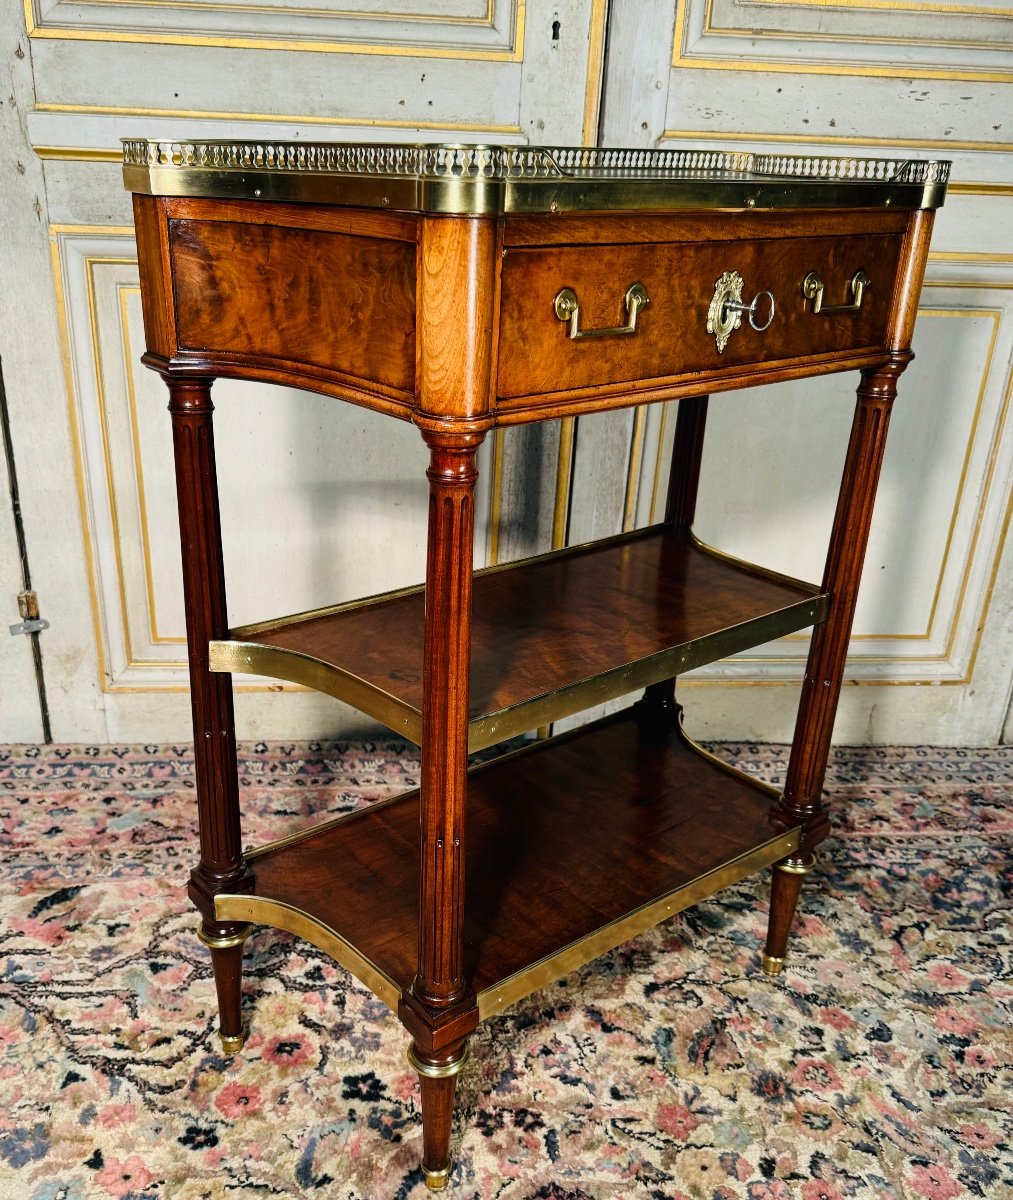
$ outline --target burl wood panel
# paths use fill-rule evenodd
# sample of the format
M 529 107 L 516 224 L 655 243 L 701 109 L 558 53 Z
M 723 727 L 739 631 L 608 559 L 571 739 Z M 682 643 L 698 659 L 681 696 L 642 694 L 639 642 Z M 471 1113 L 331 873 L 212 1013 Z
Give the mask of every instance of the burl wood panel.
M 411 393 L 414 389 L 416 244 L 391 239 L 237 221 L 173 219 L 168 223 L 179 350 L 219 353 L 316 367 Z
M 695 548 L 685 533 L 656 528 L 623 541 L 589 547 L 574 554 L 503 570 L 476 573 L 474 580 L 470 704 L 471 717 L 495 712 L 666 649 L 810 599 L 816 593 L 750 572 Z M 246 640 L 292 649 L 344 668 L 420 710 L 422 706 L 422 642 L 424 593 L 420 590 L 389 600 L 249 635 Z
M 518 397 L 764 363 L 884 345 L 902 238 L 900 233 L 851 237 L 774 238 L 761 241 L 512 249 L 505 252 L 502 274 L 500 353 L 497 390 L 501 400 Z M 708 310 L 718 278 L 726 271 L 736 271 L 744 278 L 743 301 L 748 304 L 759 291 L 771 291 L 778 310 L 768 330 L 753 331 L 745 317 L 721 354 L 706 327 Z M 555 318 L 552 301 L 562 287 L 574 289 L 581 307 L 580 328 L 611 327 L 625 323 L 623 298 L 630 283 L 643 282 L 651 302 L 640 314 L 635 335 L 571 341 L 567 324 Z M 859 312 L 814 315 L 801 293 L 801 283 L 810 270 L 819 273 L 826 287 L 825 306 L 851 301 L 849 282 L 860 267 L 873 279 Z
M 722 770 L 692 751 L 674 733 L 668 744 L 642 735 L 630 710 L 470 773 L 464 941 L 464 973 L 476 992 L 499 983 L 513 973 L 765 842 L 780 830 L 769 822 L 770 796 L 755 783 Z M 389 804 L 356 815 L 315 835 L 255 858 L 256 894 L 285 902 L 324 921 L 403 987 L 415 976 L 418 921 L 418 792 L 412 792 Z

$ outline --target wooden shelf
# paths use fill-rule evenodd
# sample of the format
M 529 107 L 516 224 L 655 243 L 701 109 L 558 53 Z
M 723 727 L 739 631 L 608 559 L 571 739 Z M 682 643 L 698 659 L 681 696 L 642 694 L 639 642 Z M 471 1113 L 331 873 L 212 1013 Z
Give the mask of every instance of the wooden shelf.
M 480 1013 L 487 1017 L 686 907 L 798 849 L 799 830 L 775 826 L 769 816 L 775 791 L 712 759 L 677 731 L 667 736 L 642 728 L 636 707 L 473 769 L 469 777 L 464 947 L 466 976 L 478 995 Z M 415 976 L 418 935 L 419 795 L 415 790 L 250 853 L 255 894 L 217 897 L 218 919 L 259 922 L 291 930 L 330 953 L 393 1007 Z
M 469 750 L 474 751 L 670 677 L 824 620 L 828 599 L 813 586 L 722 556 L 683 531 L 656 526 L 615 538 L 477 572 L 474 579 Z M 299 683 L 344 700 L 417 743 L 421 741 L 424 588 L 418 587 L 234 630 L 230 640 L 210 643 L 211 670 L 265 675 Z

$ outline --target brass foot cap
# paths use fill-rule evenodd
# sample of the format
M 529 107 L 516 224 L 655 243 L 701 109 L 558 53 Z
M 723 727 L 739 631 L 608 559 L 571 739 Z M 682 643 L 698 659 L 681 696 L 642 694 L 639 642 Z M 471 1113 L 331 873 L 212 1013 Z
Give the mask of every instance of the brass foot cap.
M 423 1165 L 426 1187 L 431 1191 L 440 1191 L 445 1189 L 447 1185 L 451 1171 L 452 1165 L 448 1163 L 448 1166 L 440 1170 L 431 1170 Z
M 247 1031 L 243 1030 L 240 1034 L 231 1036 L 223 1034 L 219 1035 L 222 1048 L 226 1055 L 235 1055 L 241 1051 L 245 1043 Z
M 765 974 L 769 976 L 775 976 L 781 974 L 785 961 L 785 957 L 775 957 L 762 953 L 762 969 Z

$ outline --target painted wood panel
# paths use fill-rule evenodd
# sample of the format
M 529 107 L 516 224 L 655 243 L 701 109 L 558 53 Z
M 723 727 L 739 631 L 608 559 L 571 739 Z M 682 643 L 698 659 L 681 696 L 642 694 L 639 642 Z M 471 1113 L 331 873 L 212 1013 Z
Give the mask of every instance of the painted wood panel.
M 190 723 L 165 385 L 138 363 L 143 341 L 130 208 L 116 161 L 120 136 L 580 142 L 596 123 L 604 33 L 604 0 L 434 0 L 422 5 L 364 0 L 342 10 L 269 1 L 252 6 L 38 2 L 25 14 L 17 0 L 0 0 L 5 27 L 21 27 L 20 56 L 13 59 L 20 108 L 0 110 L 11 156 L 27 165 L 14 194 L 17 211 L 3 213 L 18 251 L 0 266 L 3 298 L 21 295 L 24 310 L 5 309 L 0 345 L 14 381 L 15 438 L 40 565 L 38 588 L 56 616 L 45 643 L 52 660 L 54 735 L 62 740 L 188 740 Z M 214 389 L 231 620 L 239 624 L 420 581 L 424 568 L 427 455 L 415 429 L 309 393 L 222 381 Z M 372 726 L 336 702 L 271 680 L 242 679 L 237 708 L 241 737 L 333 736 Z M 493 494 L 495 446 L 481 449 L 475 561 L 485 563 L 493 541 L 489 516 L 499 504 L 502 551 L 531 544 L 506 509 L 535 474 L 555 485 L 557 444 L 552 432 L 536 446 L 515 435 Z
M 1013 661 L 1007 651 L 1012 598 L 1007 533 L 1013 484 L 1013 452 L 1008 424 L 1013 375 L 1013 220 L 1013 148 L 1005 115 L 1010 111 L 1009 22 L 1002 10 L 958 6 L 773 3 L 659 1 L 615 10 L 609 36 L 621 50 L 610 61 L 603 126 L 608 141 L 628 130 L 639 145 L 811 153 L 954 158 L 953 186 L 937 223 L 915 339 L 916 359 L 900 382 L 852 645 L 836 735 L 843 740 L 982 744 L 999 740 L 1013 682 Z M 715 398 L 710 407 L 697 526 L 705 540 L 793 574 L 819 579 L 851 414 L 854 380 L 832 377 Z M 683 683 L 691 728 L 710 736 L 790 739 L 806 642 L 795 637 L 696 673 Z M 748 684 L 764 688 L 760 705 Z

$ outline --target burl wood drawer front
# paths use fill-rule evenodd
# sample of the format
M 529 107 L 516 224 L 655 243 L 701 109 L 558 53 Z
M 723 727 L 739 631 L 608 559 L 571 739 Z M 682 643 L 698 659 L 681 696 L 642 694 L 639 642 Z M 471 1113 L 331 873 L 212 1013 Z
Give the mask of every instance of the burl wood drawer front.
M 902 239 L 900 233 L 846 237 L 776 238 L 764 240 L 543 248 L 506 250 L 503 263 L 498 396 L 505 399 L 679 375 L 883 345 Z M 721 353 L 707 327 L 708 311 L 719 277 L 732 270 L 743 277 L 743 302 L 766 290 L 774 295 L 776 310 L 770 326 L 761 333 L 751 328 L 746 315 Z M 572 340 L 569 325 L 556 316 L 553 302 L 562 288 L 572 289 L 580 304 L 580 329 L 622 326 L 626 321 L 625 292 L 635 281 L 644 285 L 650 303 L 638 311 L 635 332 Z M 800 290 L 807 273 L 817 271 L 825 286 L 824 307 L 851 301 L 850 281 L 860 268 L 871 278 L 858 311 L 814 313 Z M 766 306 L 758 306 L 758 324 L 766 315 Z
M 179 350 L 303 364 L 411 393 L 415 384 L 415 244 L 398 240 L 245 222 L 169 219 L 169 236 Z

